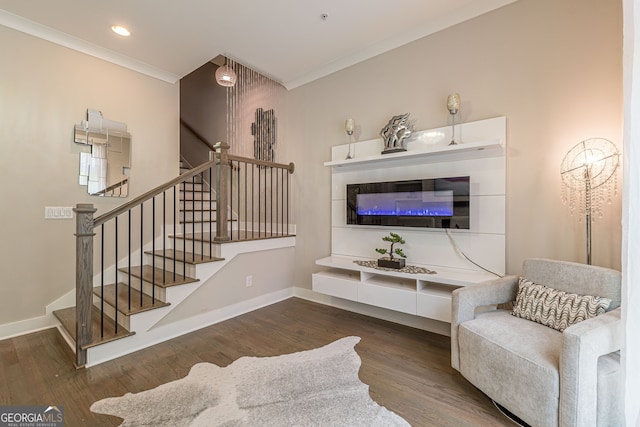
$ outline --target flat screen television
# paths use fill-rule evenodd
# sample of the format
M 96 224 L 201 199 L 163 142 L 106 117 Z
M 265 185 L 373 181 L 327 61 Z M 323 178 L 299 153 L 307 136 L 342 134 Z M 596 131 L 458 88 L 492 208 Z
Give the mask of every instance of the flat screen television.
M 469 229 L 470 176 L 457 177 L 436 178 L 400 181 L 381 182 L 354 184 L 347 184 L 347 224 L 358 225 Z

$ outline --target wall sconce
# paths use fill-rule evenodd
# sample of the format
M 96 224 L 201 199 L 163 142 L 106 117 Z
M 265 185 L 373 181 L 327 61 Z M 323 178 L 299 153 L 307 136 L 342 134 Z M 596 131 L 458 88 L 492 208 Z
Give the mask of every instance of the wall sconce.
M 218 84 L 224 87 L 233 87 L 237 80 L 237 76 L 235 72 L 227 63 L 225 58 L 225 64 L 217 69 L 215 73 L 215 77 Z

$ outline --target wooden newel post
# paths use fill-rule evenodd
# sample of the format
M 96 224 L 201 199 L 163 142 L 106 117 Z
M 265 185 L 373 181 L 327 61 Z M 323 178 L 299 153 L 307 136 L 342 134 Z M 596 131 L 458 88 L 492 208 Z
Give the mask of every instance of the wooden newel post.
M 223 142 L 219 142 L 215 145 L 218 161 L 216 187 L 216 235 L 214 239 L 215 242 L 223 242 L 230 241 L 229 233 L 228 208 L 229 180 L 229 164 L 228 153 L 229 145 Z
M 92 294 L 93 280 L 93 249 L 94 221 L 93 216 L 96 211 L 92 204 L 78 204 L 74 210 L 76 214 L 76 328 L 76 367 L 82 367 L 87 363 L 86 346 L 92 341 L 92 312 L 93 298 Z

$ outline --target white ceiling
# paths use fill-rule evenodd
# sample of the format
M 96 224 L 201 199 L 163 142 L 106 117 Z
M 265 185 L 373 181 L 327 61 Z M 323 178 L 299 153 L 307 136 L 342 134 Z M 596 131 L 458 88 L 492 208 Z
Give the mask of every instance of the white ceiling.
M 510 3 L 515 0 L 365 0 L 199 0 L 0 0 L 0 24 L 101 58 L 172 83 L 221 54 L 226 55 L 280 82 L 291 89 L 407 43 Z M 127 26 L 132 34 L 128 39 L 117 36 L 109 29 L 115 24 Z M 323 13 L 329 14 L 325 21 L 321 17 Z

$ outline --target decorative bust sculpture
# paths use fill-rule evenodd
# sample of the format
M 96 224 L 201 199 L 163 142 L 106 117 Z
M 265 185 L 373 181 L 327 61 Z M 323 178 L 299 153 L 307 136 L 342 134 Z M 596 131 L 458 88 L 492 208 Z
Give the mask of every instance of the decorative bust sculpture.
M 406 151 L 403 142 L 406 138 L 410 136 L 413 130 L 413 126 L 409 121 L 410 112 L 405 114 L 394 116 L 385 127 L 383 127 L 380 133 L 385 143 L 385 147 L 381 154 L 386 154 L 395 152 Z

